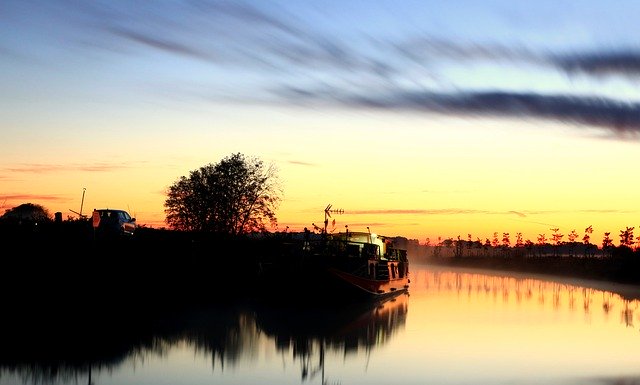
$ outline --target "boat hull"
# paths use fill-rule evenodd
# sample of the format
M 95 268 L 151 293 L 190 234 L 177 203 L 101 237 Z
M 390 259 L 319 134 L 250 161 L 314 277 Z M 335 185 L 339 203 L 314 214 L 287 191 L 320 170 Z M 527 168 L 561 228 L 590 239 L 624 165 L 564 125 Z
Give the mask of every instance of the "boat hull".
M 384 297 L 399 294 L 408 291 L 410 281 L 408 277 L 389 280 L 378 280 L 365 278 L 339 270 L 335 268 L 329 268 L 328 272 L 337 278 L 352 286 L 355 291 L 359 290 L 363 292 L 363 294 L 372 297 Z

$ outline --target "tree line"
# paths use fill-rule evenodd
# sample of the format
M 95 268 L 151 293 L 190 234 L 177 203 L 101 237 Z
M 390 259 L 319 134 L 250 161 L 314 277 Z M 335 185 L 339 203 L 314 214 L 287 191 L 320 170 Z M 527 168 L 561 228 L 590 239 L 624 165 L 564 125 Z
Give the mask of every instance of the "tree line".
M 518 256 L 528 255 L 543 256 L 547 255 L 558 256 L 577 256 L 592 257 L 596 254 L 603 257 L 634 252 L 640 252 L 640 236 L 634 237 L 634 227 L 626 227 L 619 232 L 619 245 L 615 245 L 611 232 L 604 232 L 602 242 L 599 246 L 591 242 L 594 227 L 590 224 L 584 231 L 582 238 L 574 228 L 567 236 L 567 241 L 564 240 L 565 234 L 561 233 L 559 228 L 551 228 L 550 238 L 544 233 L 538 235 L 535 242 L 529 239 L 524 239 L 522 233 L 518 232 L 513 245 L 510 233 L 504 231 L 501 236 L 498 232 L 494 232 L 492 238 L 487 238 L 483 241 L 478 237 L 474 240 L 470 233 L 465 240 L 459 234 L 456 239 L 438 237 L 437 242 L 433 243 L 430 238 L 426 238 L 425 246 L 433 249 L 432 254 L 439 257 L 445 249 L 454 256 L 475 255 L 475 256 L 495 254 L 499 253 Z

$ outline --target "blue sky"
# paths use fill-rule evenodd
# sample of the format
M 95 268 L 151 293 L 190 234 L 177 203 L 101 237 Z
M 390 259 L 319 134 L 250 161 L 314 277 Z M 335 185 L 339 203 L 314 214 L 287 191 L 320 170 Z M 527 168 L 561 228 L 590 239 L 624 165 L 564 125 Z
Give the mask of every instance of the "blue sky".
M 0 18 L 3 32 L 0 45 L 4 58 L 2 66 L 3 104 L 26 108 L 17 98 L 31 101 L 59 96 L 50 108 L 92 97 L 105 102 L 211 102 L 314 105 L 350 108 L 451 112 L 468 114 L 523 115 L 585 124 L 606 130 L 637 132 L 639 126 L 637 77 L 640 70 L 640 55 L 633 31 L 640 12 L 637 2 L 596 2 L 426 1 L 220 2 L 216 1 L 98 2 L 72 1 L 4 1 Z
M 140 195 L 132 200 L 149 223 L 161 223 L 163 192 L 176 177 L 235 152 L 243 152 L 280 165 L 288 194 L 280 216 L 281 222 L 302 227 L 301 215 L 342 199 L 358 212 L 477 212 L 529 213 L 531 222 L 561 226 L 567 222 L 539 216 L 543 202 L 531 207 L 533 185 L 513 183 L 500 187 L 516 196 L 528 196 L 506 208 L 489 201 L 490 189 L 477 174 L 492 174 L 505 164 L 505 172 L 541 176 L 540 184 L 557 186 L 562 192 L 602 174 L 615 181 L 634 174 L 640 121 L 640 43 L 635 35 L 640 3 L 633 1 L 517 1 L 91 1 L 4 1 L 0 5 L 0 128 L 3 140 L 0 144 L 0 201 L 5 209 L 29 200 L 52 207 L 52 211 L 68 209 L 86 186 L 90 206 L 133 204 L 117 190 L 109 190 L 107 182 L 129 177 Z M 432 180 L 431 184 L 403 181 L 391 192 L 381 188 L 367 205 L 356 205 L 357 199 L 315 192 L 330 184 L 340 165 L 365 166 L 379 164 L 375 171 L 393 174 L 405 169 Z M 640 207 L 631 191 L 637 188 L 630 180 L 609 187 L 628 192 L 616 203 L 599 204 L 606 192 L 584 193 L 573 211 L 625 212 L 629 217 L 608 219 L 623 228 Z M 470 168 L 476 173 L 464 186 L 456 186 L 445 174 L 461 174 Z M 396 157 L 377 163 L 376 157 L 393 144 Z M 450 198 L 465 190 L 466 197 L 440 202 L 433 190 Z M 573 171 L 587 162 L 596 168 L 576 176 Z M 423 219 L 413 218 L 402 222 L 418 231 Z M 568 194 L 563 198 L 550 195 L 545 202 L 577 200 Z M 437 143 L 437 159 L 424 154 Z M 313 208 L 304 208 L 302 201 L 312 200 Z M 590 226 L 586 217 L 576 226 Z M 304 189 L 315 191 L 310 199 Z

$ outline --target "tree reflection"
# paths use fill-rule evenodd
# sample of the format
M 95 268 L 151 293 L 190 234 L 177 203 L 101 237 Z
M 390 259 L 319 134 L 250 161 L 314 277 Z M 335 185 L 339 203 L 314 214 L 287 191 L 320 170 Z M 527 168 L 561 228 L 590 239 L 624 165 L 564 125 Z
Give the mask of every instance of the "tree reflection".
M 619 308 L 621 316 L 620 323 L 628 327 L 634 327 L 634 319 L 640 318 L 640 299 L 636 296 L 632 296 L 566 283 L 529 278 L 520 278 L 509 276 L 490 275 L 486 272 L 475 272 L 442 270 L 425 270 L 421 271 L 421 276 L 414 276 L 412 283 L 413 287 L 423 286 L 436 291 L 463 293 L 470 299 L 475 296 L 483 296 L 490 297 L 494 300 L 500 299 L 506 303 L 513 301 L 517 303 L 530 302 L 534 300 L 541 306 L 549 304 L 556 312 L 566 308 L 570 311 L 576 311 L 576 301 L 582 301 L 582 310 L 585 316 L 590 316 L 594 310 L 600 309 L 604 317 Z
M 176 314 L 163 314 L 152 317 L 128 317 L 123 314 L 103 319 L 87 318 L 78 321 L 77 314 L 54 322 L 29 322 L 25 319 L 0 325 L 0 338 L 4 341 L 0 348 L 0 378 L 9 374 L 17 376 L 25 383 L 95 383 L 99 373 L 113 371 L 125 363 L 136 365 L 144 362 L 153 356 L 166 357 L 170 350 L 179 346 L 186 346 L 194 351 L 211 357 L 212 368 L 223 371 L 227 365 L 235 366 L 240 362 L 253 362 L 264 344 L 271 344 L 275 350 L 300 362 L 302 381 L 321 376 L 323 383 L 327 383 L 325 375 L 325 353 L 331 351 L 345 355 L 362 350 L 370 351 L 390 340 L 399 327 L 405 324 L 408 306 L 407 293 L 387 301 L 346 308 L 276 306 L 252 303 L 214 306 L 190 310 Z

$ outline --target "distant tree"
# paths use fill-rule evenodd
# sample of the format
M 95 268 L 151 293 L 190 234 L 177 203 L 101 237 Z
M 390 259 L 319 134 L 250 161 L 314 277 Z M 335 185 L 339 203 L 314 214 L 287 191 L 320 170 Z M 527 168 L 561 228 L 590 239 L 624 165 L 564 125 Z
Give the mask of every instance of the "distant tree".
M 544 248 L 547 242 L 546 234 L 539 234 L 537 239 L 537 243 L 539 252 L 539 255 L 542 256 Z
M 218 164 L 209 164 L 190 172 L 189 177 L 181 176 L 168 190 L 165 205 L 166 221 L 171 228 L 181 230 L 211 232 L 230 235 L 240 235 L 255 231 L 265 231 L 268 224 L 275 228 L 277 221 L 274 211 L 280 202 L 281 196 L 275 166 L 266 167 L 261 160 L 237 153 L 223 159 Z
M 504 249 L 508 249 L 510 247 L 511 243 L 510 238 L 510 234 L 508 233 L 503 233 L 502 244 L 502 245 Z
M 554 244 L 554 245 L 558 246 L 561 242 L 561 241 L 565 234 L 559 233 L 559 228 L 552 228 L 551 231 L 553 232 L 552 236 L 552 240 Z
M 454 246 L 454 256 L 457 257 L 461 257 L 463 253 L 463 242 L 460 235 L 458 235 L 456 240 L 454 242 L 453 240 Z
M 568 236 L 568 238 L 569 242 L 573 243 L 578 237 L 578 235 L 575 229 L 573 229 Z
M 595 246 L 590 243 L 591 235 L 593 233 L 593 229 L 592 224 L 585 229 L 585 233 L 582 239 L 583 243 L 585 246 L 584 252 L 584 256 L 586 257 L 590 256 L 591 252 L 595 249 Z
M 552 240 L 554 244 L 554 256 L 558 256 L 558 249 L 562 239 L 564 236 L 564 234 L 559 233 L 559 228 L 552 228 L 551 231 L 553 232 L 552 236 Z
M 442 237 L 440 236 L 438 236 L 438 241 L 435 246 L 433 250 L 433 256 L 436 257 L 440 256 L 441 255 L 442 241 Z
M 10 209 L 7 209 L 0 218 L 1 220 L 9 222 L 22 223 L 27 222 L 31 223 L 46 222 L 52 221 L 52 217 L 48 210 L 41 205 L 30 203 L 25 203 Z
M 610 232 L 605 232 L 603 238 L 602 243 L 602 247 L 603 253 L 606 257 L 608 255 L 610 251 L 613 247 L 613 242 L 611 238 L 610 237 Z
M 570 252 L 570 256 L 574 256 L 574 252 L 576 245 L 576 240 L 578 237 L 579 236 L 575 229 L 573 229 L 568 235 L 569 244 Z
M 521 232 L 517 232 L 519 233 L 516 233 L 516 242 L 515 246 L 516 248 L 520 248 L 524 246 L 524 244 L 523 237 Z
M 527 239 L 524 244 L 525 249 L 526 249 L 528 254 L 531 254 L 534 246 L 534 244 L 531 240 Z
M 620 230 L 620 245 L 625 247 L 632 248 L 634 241 L 634 237 L 633 233 L 634 227 L 626 227 L 626 229 L 624 230 Z
M 492 239 L 491 244 L 494 248 L 497 247 L 498 247 L 499 243 L 498 232 L 494 232 L 493 234 L 493 238 Z

